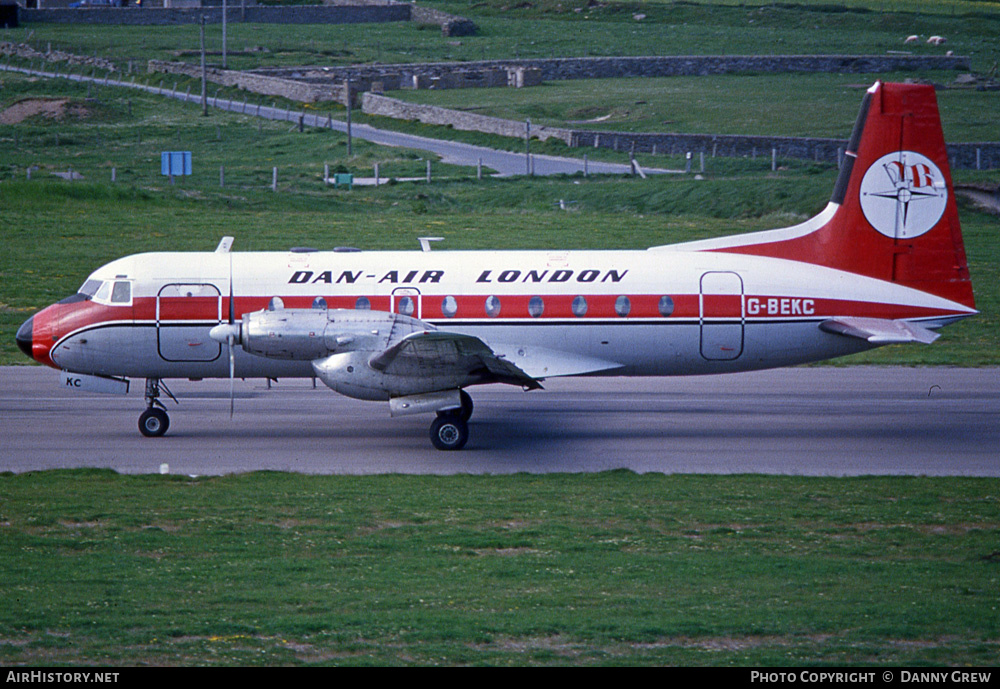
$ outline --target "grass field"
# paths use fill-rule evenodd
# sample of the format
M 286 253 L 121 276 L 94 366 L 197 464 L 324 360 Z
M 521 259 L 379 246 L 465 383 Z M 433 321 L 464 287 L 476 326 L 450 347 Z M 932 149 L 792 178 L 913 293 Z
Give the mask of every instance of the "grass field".
M 475 37 L 443 38 L 438 26 L 404 22 L 376 25 L 271 25 L 228 23 L 227 40 L 230 67 L 238 69 L 309 64 L 324 65 L 379 62 L 383 63 L 615 55 L 790 54 L 883 54 L 888 50 L 904 50 L 903 39 L 911 34 L 946 36 L 948 44 L 938 47 L 919 44 L 904 47 L 916 54 L 943 54 L 947 49 L 971 58 L 974 71 L 988 71 L 1000 57 L 1000 11 L 993 2 L 944 2 L 889 0 L 851 0 L 847 2 L 754 3 L 678 2 L 661 1 L 589 3 L 585 0 L 539 0 L 517 3 L 500 0 L 457 2 L 432 0 L 426 5 L 472 18 L 481 29 Z M 10 33 L 8 40 L 22 40 L 30 35 L 32 44 L 41 50 L 49 46 L 87 55 L 97 54 L 115 61 L 125 70 L 130 60 L 141 69 L 149 58 L 199 62 L 199 29 L 195 24 L 124 32 L 113 26 L 79 26 L 36 23 Z M 221 26 L 215 25 L 206 28 L 207 49 L 221 51 Z M 639 22 L 632 17 L 640 13 L 646 16 Z
M 996 479 L 725 477 L 635 475 L 315 477 L 270 473 L 210 478 L 117 475 L 99 470 L 0 475 L 0 662 L 6 665 L 459 665 L 996 665 L 1000 652 L 996 591 L 1000 582 L 1000 487 Z M 216 113 L 202 119 L 197 108 L 128 91 L 82 87 L 1 74 L 0 107 L 26 96 L 68 98 L 81 115 L 0 127 L 0 363 L 27 363 L 12 341 L 15 329 L 32 312 L 75 291 L 94 268 L 123 254 L 157 250 L 212 250 L 222 235 L 233 234 L 239 251 L 351 245 L 369 249 L 417 249 L 416 236 L 446 236 L 445 248 L 633 248 L 793 224 L 822 209 L 837 175 L 833 167 L 784 161 L 776 174 L 765 160 L 711 160 L 705 177 L 474 180 L 474 170 L 439 169 L 443 181 L 334 192 L 319 181 L 324 163 L 366 173 L 376 161 L 388 177 L 424 169 L 420 154 L 356 143 L 350 158 L 342 135 Z M 231 47 L 272 46 L 240 58 L 239 65 L 438 59 L 550 55 L 781 51 L 884 52 L 910 32 L 952 32 L 955 50 L 972 49 L 975 69 L 986 71 L 997 56 L 995 3 L 960 1 L 842 0 L 852 11 L 821 11 L 816 5 L 648 2 L 557 14 L 544 3 L 509 12 L 499 3 L 432 3 L 474 17 L 484 32 L 455 46 L 433 27 L 230 27 Z M 846 362 L 995 366 L 1000 364 L 1000 265 L 996 217 L 959 202 L 980 315 L 948 329 L 932 347 L 890 347 Z M 194 26 L 123 32 L 112 28 L 35 25 L 15 33 L 120 60 L 170 56 L 198 44 Z M 795 112 L 778 79 L 759 82 L 787 115 L 746 121 L 784 134 L 814 124 L 846 138 L 859 101 L 852 89 L 812 120 Z M 947 135 L 976 137 L 997 122 L 986 101 L 975 101 L 946 127 Z M 158 174 L 160 150 L 193 150 L 196 174 L 172 186 Z M 575 120 L 577 94 L 548 99 L 538 107 Z M 706 82 L 722 93 L 748 99 L 748 88 L 738 78 Z M 657 94 L 698 110 L 697 97 L 656 84 Z M 957 172 L 957 181 L 998 183 L 996 173 Z M 830 77 L 802 77 L 802 87 L 814 94 Z M 69 183 L 50 174 L 72 167 L 86 179 Z M 279 166 L 279 194 L 268 190 L 272 166 Z M 607 108 L 643 98 L 625 90 Z M 637 7 L 657 20 L 646 24 L 630 19 Z M 408 123 L 413 131 L 468 137 Z M 226 188 L 219 188 L 218 166 L 226 167 Z M 524 17 L 538 36 L 525 39 Z
M 1000 581 L 1000 498 L 997 480 L 904 478 L 817 479 L 606 474 L 491 477 L 314 477 L 263 473 L 219 478 L 127 477 L 96 470 L 0 476 L 0 593 L 0 661 L 5 664 L 194 665 L 400 664 L 579 665 L 995 665 L 1000 654 L 996 591 Z

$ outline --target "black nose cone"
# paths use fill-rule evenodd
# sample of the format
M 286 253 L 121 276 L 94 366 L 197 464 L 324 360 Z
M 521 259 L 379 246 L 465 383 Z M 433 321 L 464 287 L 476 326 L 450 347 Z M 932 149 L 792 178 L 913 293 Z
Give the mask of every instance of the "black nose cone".
M 33 358 L 32 354 L 33 334 L 33 316 L 21 325 L 16 334 L 15 338 L 18 346 L 28 357 Z

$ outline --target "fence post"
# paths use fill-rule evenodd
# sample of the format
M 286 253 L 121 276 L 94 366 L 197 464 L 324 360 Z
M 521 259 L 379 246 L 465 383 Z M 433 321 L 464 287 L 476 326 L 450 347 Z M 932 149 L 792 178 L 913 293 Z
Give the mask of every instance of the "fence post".
M 272 167 L 272 191 L 277 192 L 277 167 Z
M 431 181 L 431 161 L 427 159 L 426 164 L 426 180 L 429 184 Z
M 375 162 L 374 166 L 374 170 L 375 186 L 378 187 L 379 185 L 379 176 L 380 178 L 379 171 L 379 164 Z
M 530 153 L 530 119 L 526 119 L 525 124 L 525 131 L 526 173 L 530 176 L 532 172 L 531 168 Z

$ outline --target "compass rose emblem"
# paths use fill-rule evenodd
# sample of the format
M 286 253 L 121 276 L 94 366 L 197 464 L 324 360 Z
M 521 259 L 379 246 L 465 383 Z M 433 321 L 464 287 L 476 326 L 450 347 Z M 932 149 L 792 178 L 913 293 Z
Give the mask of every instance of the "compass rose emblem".
M 862 179 L 860 191 L 860 203 L 866 219 L 878 232 L 890 238 L 907 239 L 918 237 L 933 228 L 943 215 L 947 202 L 947 189 L 944 177 L 939 168 L 926 156 L 912 151 L 898 151 L 883 156 L 870 166 Z

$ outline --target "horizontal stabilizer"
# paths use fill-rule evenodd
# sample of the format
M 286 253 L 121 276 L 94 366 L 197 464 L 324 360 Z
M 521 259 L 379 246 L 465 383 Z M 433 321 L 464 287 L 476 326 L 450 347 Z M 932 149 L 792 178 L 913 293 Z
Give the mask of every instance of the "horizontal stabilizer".
M 862 339 L 874 344 L 886 344 L 916 342 L 927 344 L 934 342 L 940 335 L 922 326 L 902 320 L 894 320 L 858 317 L 839 317 L 821 322 L 820 327 L 823 331 Z

